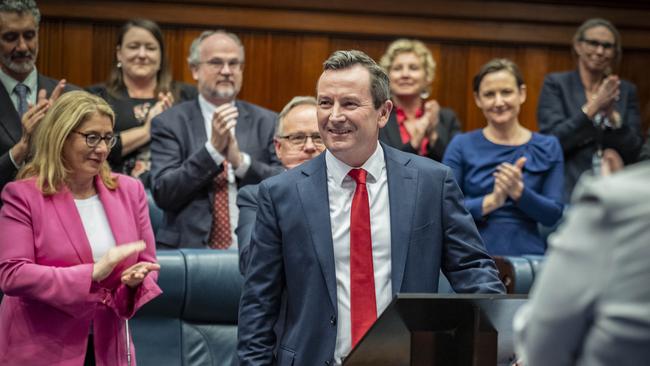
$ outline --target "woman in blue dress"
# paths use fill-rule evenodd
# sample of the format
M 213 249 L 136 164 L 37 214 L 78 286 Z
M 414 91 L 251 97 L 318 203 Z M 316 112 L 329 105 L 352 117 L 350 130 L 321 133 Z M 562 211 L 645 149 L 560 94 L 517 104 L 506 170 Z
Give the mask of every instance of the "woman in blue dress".
M 465 205 L 472 215 L 488 250 L 493 255 L 544 254 L 546 246 L 538 231 L 538 223 L 551 227 L 560 219 L 563 209 L 562 199 L 563 189 L 563 159 L 562 150 L 557 138 L 532 132 L 521 125 L 518 119 L 520 108 L 526 99 L 526 87 L 518 67 L 512 61 L 504 59 L 494 59 L 483 66 L 473 81 L 475 103 L 482 111 L 488 124 L 485 128 L 458 135 L 452 140 L 445 153 L 443 163 L 451 167 L 465 196 Z

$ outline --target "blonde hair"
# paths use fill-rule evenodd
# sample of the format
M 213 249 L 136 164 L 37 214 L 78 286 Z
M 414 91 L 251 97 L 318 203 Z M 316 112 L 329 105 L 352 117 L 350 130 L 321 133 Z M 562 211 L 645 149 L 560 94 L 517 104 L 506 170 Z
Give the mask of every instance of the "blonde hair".
M 425 90 L 423 90 L 426 94 L 430 94 L 430 85 L 433 81 L 435 76 L 436 63 L 430 51 L 423 42 L 415 39 L 406 39 L 402 38 L 394 41 L 389 45 L 385 53 L 381 58 L 380 63 L 381 66 L 388 74 L 395 59 L 399 54 L 406 53 L 413 53 L 420 59 L 425 72 L 427 86 Z
M 32 139 L 32 158 L 18 173 L 18 179 L 36 177 L 36 186 L 46 195 L 51 195 L 57 193 L 64 187 L 71 172 L 66 166 L 63 156 L 63 150 L 69 135 L 81 124 L 96 114 L 109 117 L 113 126 L 115 120 L 113 111 L 104 100 L 85 91 L 71 91 L 63 95 L 52 105 L 39 125 Z M 117 189 L 117 178 L 112 176 L 109 164 L 105 161 L 101 166 L 99 174 L 105 186 L 110 189 Z

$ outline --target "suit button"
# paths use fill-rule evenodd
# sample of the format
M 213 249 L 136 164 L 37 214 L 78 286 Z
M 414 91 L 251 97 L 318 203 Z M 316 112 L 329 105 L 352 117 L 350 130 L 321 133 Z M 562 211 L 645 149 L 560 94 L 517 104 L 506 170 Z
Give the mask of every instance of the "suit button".
M 330 318 L 330 321 L 331 325 L 335 325 L 336 323 L 336 318 L 333 314 Z

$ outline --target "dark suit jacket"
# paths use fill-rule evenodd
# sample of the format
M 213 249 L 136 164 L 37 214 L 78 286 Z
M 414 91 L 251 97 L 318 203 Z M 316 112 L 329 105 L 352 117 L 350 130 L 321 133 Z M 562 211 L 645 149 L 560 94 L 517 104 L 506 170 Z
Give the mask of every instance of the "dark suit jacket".
M 639 161 L 641 161 L 650 160 L 650 138 L 647 137 L 650 136 L 650 130 L 649 130 L 647 135 L 646 136 L 646 141 L 643 145 L 639 156 Z
M 217 166 L 204 145 L 207 140 L 204 122 L 197 99 L 176 105 L 161 114 L 152 120 L 151 159 L 152 192 L 156 204 L 164 210 L 163 222 L 157 233 L 157 242 L 174 247 L 202 247 L 206 245 L 211 227 L 212 204 L 214 200 L 213 179 L 222 170 L 222 166 Z M 251 156 L 251 165 L 245 177 L 238 181 L 239 186 L 258 183 L 265 178 L 278 173 L 282 168 L 274 150 L 273 139 L 277 117 L 275 113 L 249 103 L 237 100 L 236 104 L 239 114 L 236 130 L 236 136 L 240 149 Z
M 295 365 L 322 365 L 332 361 L 335 348 L 337 312 L 336 278 L 330 220 L 325 153 L 295 168 L 262 182 L 259 186 L 257 217 L 250 245 L 250 258 L 240 304 L 238 353 L 241 365 Z M 409 154 L 383 145 L 388 181 L 391 236 L 391 280 L 393 293 L 416 292 L 437 293 L 439 270 L 443 271 L 457 292 L 503 292 L 504 288 L 498 277 L 494 263 L 486 252 L 472 218 L 464 207 L 463 198 L 450 169 L 429 159 Z M 276 340 L 273 329 L 281 308 L 281 294 L 284 290 L 287 294 L 286 317 L 281 337 Z M 277 357 L 272 351 L 278 343 Z
M 0 191 L 8 183 L 14 180 L 17 170 L 9 156 L 9 150 L 19 141 L 22 136 L 22 125 L 21 120 L 13 104 L 9 95 L 3 85 L 0 85 L 0 181 Z M 37 79 L 38 90 L 45 89 L 49 95 L 59 82 L 54 79 L 38 74 Z M 71 84 L 67 84 L 63 92 L 79 89 L 79 88 Z
M 434 145 L 428 147 L 426 156 L 436 161 L 442 161 L 446 147 L 454 136 L 461 132 L 460 124 L 453 110 L 446 108 L 440 108 L 439 115 L 439 122 L 437 126 L 438 138 Z M 410 143 L 402 143 L 396 112 L 394 108 L 389 117 L 387 124 L 380 130 L 379 139 L 388 145 L 403 151 L 415 154 L 420 153 L 414 149 Z
M 241 274 L 245 275 L 248 265 L 250 249 L 250 243 L 252 232 L 255 222 L 258 204 L 257 203 L 258 185 L 247 185 L 238 190 L 237 201 L 237 205 L 239 209 L 239 214 L 238 225 L 236 229 L 236 233 L 238 242 L 239 258 L 239 265 Z
M 537 114 L 539 129 L 541 133 L 554 135 L 560 140 L 564 154 L 565 180 L 565 202 L 569 201 L 570 195 L 581 174 L 592 167 L 592 158 L 597 149 L 597 129 L 580 108 L 586 103 L 585 91 L 577 70 L 568 72 L 552 73 L 546 76 L 539 98 Z M 620 154 L 626 163 L 632 163 L 637 159 L 642 143 L 639 106 L 635 86 L 627 81 L 621 79 L 620 90 L 620 97 L 616 104 L 616 110 L 621 114 L 622 122 L 622 128 L 615 130 L 605 130 L 602 137 L 603 148 L 613 148 Z

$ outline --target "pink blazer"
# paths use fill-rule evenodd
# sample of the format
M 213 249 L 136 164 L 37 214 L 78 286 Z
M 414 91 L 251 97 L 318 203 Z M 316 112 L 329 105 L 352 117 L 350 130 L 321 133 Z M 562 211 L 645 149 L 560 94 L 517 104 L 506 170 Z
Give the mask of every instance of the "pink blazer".
M 110 276 L 98 285 L 91 280 L 93 261 L 91 249 L 71 193 L 66 189 L 54 195 L 45 196 L 36 188 L 34 178 L 8 183 L 2 193 L 3 206 L 0 212 L 0 288 L 5 295 L 0 306 L 0 365 L 49 365 L 76 366 L 84 363 L 89 331 L 92 323 L 97 365 L 127 365 L 126 354 L 125 319 L 130 318 L 140 306 L 162 293 L 156 283 L 157 273 L 151 273 L 137 289 L 131 289 L 120 283 L 120 274 L 127 267 L 139 261 L 156 262 L 154 237 L 149 219 L 146 195 L 140 181 L 118 174 L 118 188 L 113 191 L 107 189 L 98 176 L 95 181 L 98 194 L 104 208 L 117 245 L 143 239 L 148 247 L 137 256 L 132 256 L 116 267 Z M 132 365 L 134 365 L 135 353 L 132 347 Z

